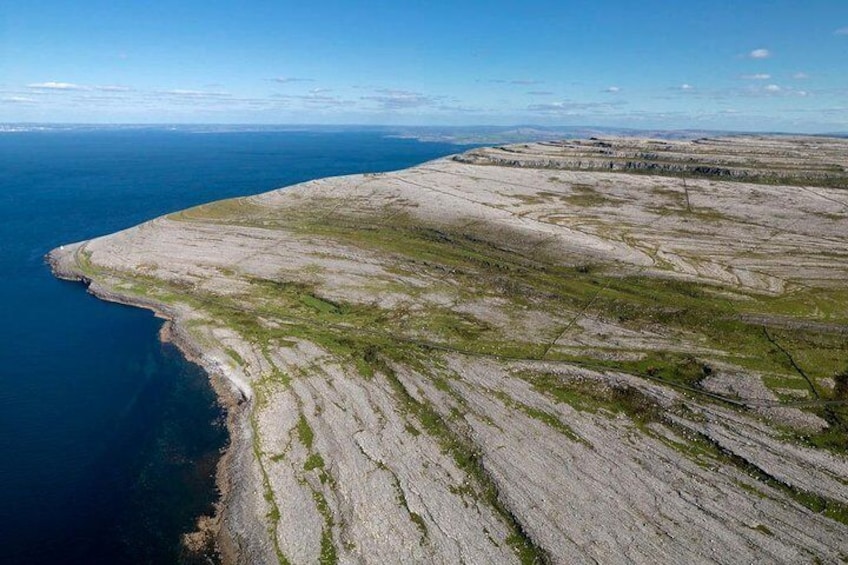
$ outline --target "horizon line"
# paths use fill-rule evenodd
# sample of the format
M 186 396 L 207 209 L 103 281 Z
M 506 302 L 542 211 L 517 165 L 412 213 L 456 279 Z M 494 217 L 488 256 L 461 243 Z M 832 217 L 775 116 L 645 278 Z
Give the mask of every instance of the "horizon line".
M 7 127 L 17 127 L 112 128 L 181 128 L 204 127 L 257 128 L 297 128 L 302 129 L 315 128 L 344 128 L 375 129 L 401 128 L 414 129 L 491 129 L 504 130 L 526 128 L 545 130 L 603 130 L 641 132 L 695 132 L 729 134 L 824 136 L 841 136 L 848 135 L 848 130 L 809 132 L 796 132 L 784 130 L 764 130 L 720 129 L 689 127 L 671 128 L 655 127 L 637 128 L 625 126 L 593 125 L 546 125 L 530 123 L 518 123 L 506 125 L 490 124 L 434 124 L 424 125 L 387 123 L 383 124 L 343 123 L 328 124 L 306 123 L 261 123 L 239 122 L 110 122 L 106 123 L 88 122 L 29 122 L 0 122 L 0 129 Z

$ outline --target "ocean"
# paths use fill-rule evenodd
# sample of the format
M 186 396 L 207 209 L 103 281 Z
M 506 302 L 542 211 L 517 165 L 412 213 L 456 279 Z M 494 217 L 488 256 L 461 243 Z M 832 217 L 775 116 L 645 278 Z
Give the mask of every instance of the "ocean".
M 157 337 L 162 322 L 146 311 L 103 302 L 87 295 L 82 285 L 53 279 L 42 257 L 58 245 L 111 233 L 163 214 L 213 200 L 261 192 L 315 178 L 352 173 L 396 170 L 462 150 L 461 146 L 393 138 L 376 129 L 299 130 L 195 128 L 66 128 L 0 132 L 0 305 L 4 321 L 0 331 L 0 563 L 173 563 L 185 558 L 180 551 L 181 534 L 192 530 L 197 516 L 211 511 L 216 495 L 213 471 L 227 440 L 222 411 L 204 373 Z

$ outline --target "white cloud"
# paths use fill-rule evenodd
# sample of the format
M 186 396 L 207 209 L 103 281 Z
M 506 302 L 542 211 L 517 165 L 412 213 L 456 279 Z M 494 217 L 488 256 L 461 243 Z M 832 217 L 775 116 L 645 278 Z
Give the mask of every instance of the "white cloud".
M 88 90 L 88 87 L 83 86 L 71 83 L 48 81 L 49 82 L 27 84 L 27 87 L 32 89 L 49 90 Z
M 500 78 L 496 79 L 489 79 L 487 82 L 494 84 L 506 84 L 524 86 L 529 86 L 542 84 L 545 82 L 540 80 L 530 79 L 503 79 Z
M 184 89 L 173 89 L 171 90 L 162 91 L 163 94 L 167 94 L 185 96 L 199 96 L 205 94 L 201 91 Z
M 307 78 L 291 77 L 277 77 L 270 80 L 283 84 L 302 82 L 314 82 L 314 79 Z
M 445 97 L 432 96 L 417 92 L 393 89 L 378 89 L 374 95 L 367 96 L 363 96 L 362 100 L 372 101 L 378 103 L 382 110 L 398 110 L 431 106 L 437 105 Z
M 809 78 L 809 75 L 803 72 L 795 72 L 797 73 L 793 74 L 792 78 L 798 80 L 803 80 Z
M 773 84 L 750 86 L 741 89 L 735 89 L 724 91 L 716 91 L 715 99 L 719 99 L 718 95 L 722 95 L 725 99 L 731 99 L 736 97 L 745 98 L 780 97 L 807 97 L 814 96 L 816 93 L 808 90 L 797 89 L 792 86 Z
M 586 102 L 563 101 L 543 104 L 532 104 L 527 107 L 527 111 L 549 115 L 566 116 L 575 115 L 579 115 L 587 113 L 594 114 L 607 114 L 612 111 L 617 107 L 624 106 L 626 103 L 622 101 L 609 103 L 595 102 Z
M 771 55 L 770 50 L 762 48 L 758 48 L 751 51 L 748 56 L 754 59 L 762 59 L 769 58 Z
M 33 103 L 36 101 L 31 98 L 20 96 L 10 96 L 6 97 L 0 98 L 0 102 L 7 103 L 20 104 L 24 104 Z
M 771 74 L 761 73 L 756 74 L 742 75 L 739 77 L 746 80 L 767 80 L 771 78 Z
M 436 109 L 442 112 L 446 112 L 464 114 L 474 114 L 486 111 L 482 108 L 458 105 L 439 105 Z
M 690 85 L 691 84 L 683 83 L 679 88 L 684 91 L 689 91 L 694 90 L 694 86 Z
M 848 35 L 848 26 L 835 30 L 834 34 L 837 35 Z
M 107 85 L 103 86 L 98 86 L 94 89 L 104 92 L 129 92 L 133 90 L 129 87 L 114 85 Z
M 611 93 L 617 93 L 621 91 L 621 88 L 617 86 L 610 86 L 604 90 L 604 92 Z
M 228 98 L 231 96 L 227 93 L 221 92 L 211 92 L 186 89 L 173 89 L 169 90 L 159 91 L 159 94 L 162 94 L 171 96 L 191 98 Z
M 344 107 L 351 107 L 356 105 L 356 101 L 339 98 L 339 97 L 323 93 L 333 91 L 326 89 L 313 89 L 307 94 L 292 95 L 288 94 L 274 95 L 274 97 L 286 102 L 294 102 L 313 110 L 329 110 Z

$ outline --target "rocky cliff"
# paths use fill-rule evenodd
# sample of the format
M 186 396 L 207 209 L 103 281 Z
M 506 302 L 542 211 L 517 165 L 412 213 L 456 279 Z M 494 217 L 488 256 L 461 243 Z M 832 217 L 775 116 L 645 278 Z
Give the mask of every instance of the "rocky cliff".
M 225 560 L 244 563 L 421 562 L 433 563 L 834 562 L 848 558 L 848 335 L 848 185 L 848 141 L 822 138 L 741 137 L 680 142 L 598 139 L 481 149 L 395 173 L 329 178 L 246 198 L 217 202 L 163 217 L 117 234 L 63 247 L 50 255 L 57 275 L 85 280 L 93 292 L 107 299 L 153 308 L 171 319 L 181 345 L 229 388 L 232 444 L 219 472 L 224 494 L 220 514 L 208 525 Z

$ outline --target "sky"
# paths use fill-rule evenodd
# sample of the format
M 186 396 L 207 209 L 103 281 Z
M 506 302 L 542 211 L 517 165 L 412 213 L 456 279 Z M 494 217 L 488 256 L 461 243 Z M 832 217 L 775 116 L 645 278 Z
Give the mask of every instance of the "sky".
M 0 122 L 441 125 L 527 125 L 814 132 L 848 131 L 848 0 L 539 0 L 529 3 L 499 0 L 347 0 L 276 1 L 159 0 L 0 0 Z

